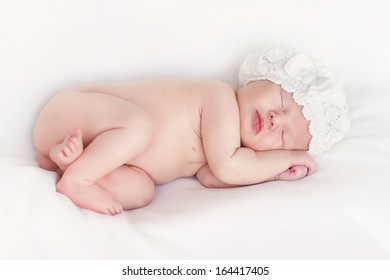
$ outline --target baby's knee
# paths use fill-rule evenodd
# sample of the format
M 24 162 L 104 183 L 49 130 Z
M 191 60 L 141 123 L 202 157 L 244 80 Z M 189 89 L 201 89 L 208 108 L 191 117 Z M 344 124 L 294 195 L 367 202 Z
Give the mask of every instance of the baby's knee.
M 148 185 L 143 188 L 142 191 L 140 191 L 135 200 L 135 205 L 133 205 L 133 208 L 141 208 L 147 205 L 153 200 L 155 193 L 155 189 L 154 185 Z
M 123 205 L 124 209 L 128 209 L 141 208 L 149 204 L 153 200 L 155 193 L 155 185 L 152 179 L 145 171 L 134 166 L 128 167 L 133 171 L 132 180 L 132 186 L 133 186 L 130 190 L 131 195 L 128 196 L 128 200 L 124 203 L 127 205 Z
M 154 183 L 151 179 L 150 176 L 149 178 L 145 178 L 140 186 L 135 191 L 137 192 L 134 194 L 134 198 L 131 204 L 132 204 L 130 208 L 141 208 L 149 204 L 153 199 L 155 195 L 155 187 Z

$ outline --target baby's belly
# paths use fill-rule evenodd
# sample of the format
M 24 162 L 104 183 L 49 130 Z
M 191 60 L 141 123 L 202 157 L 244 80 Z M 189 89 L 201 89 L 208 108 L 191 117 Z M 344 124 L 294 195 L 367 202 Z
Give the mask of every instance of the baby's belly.
M 186 145 L 178 146 L 173 144 L 170 149 L 162 149 L 156 145 L 157 146 L 151 147 L 127 164 L 136 166 L 146 171 L 156 184 L 163 184 L 181 177 L 189 177 L 195 175 L 196 172 L 207 162 L 202 149 L 194 151 L 193 146 L 186 148 Z

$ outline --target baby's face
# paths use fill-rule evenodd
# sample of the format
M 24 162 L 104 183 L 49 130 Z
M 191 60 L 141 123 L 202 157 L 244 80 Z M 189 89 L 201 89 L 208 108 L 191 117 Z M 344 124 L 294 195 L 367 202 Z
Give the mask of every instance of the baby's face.
M 240 111 L 240 126 L 241 142 L 242 146 L 250 148 L 259 151 L 279 149 L 292 150 L 307 150 L 311 139 L 309 131 L 309 122 L 304 117 L 302 113 L 302 106 L 300 106 L 293 100 L 292 95 L 281 88 L 281 86 L 269 81 L 263 80 L 253 82 L 238 90 L 237 94 L 237 98 Z

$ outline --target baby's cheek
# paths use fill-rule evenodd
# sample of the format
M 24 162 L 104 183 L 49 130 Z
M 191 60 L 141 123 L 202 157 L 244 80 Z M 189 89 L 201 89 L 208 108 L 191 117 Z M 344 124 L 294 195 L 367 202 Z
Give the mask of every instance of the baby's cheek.
M 253 141 L 249 147 L 247 147 L 257 151 L 262 151 L 278 149 L 279 148 L 275 145 L 275 141 L 271 138 L 267 137 L 260 137 L 255 140 L 257 141 Z

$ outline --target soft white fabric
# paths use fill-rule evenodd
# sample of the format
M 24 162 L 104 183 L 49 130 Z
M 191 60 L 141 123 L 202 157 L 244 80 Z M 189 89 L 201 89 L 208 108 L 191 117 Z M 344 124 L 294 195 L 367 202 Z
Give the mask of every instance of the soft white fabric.
M 273 1 L 177 0 L 155 1 L 99 0 L 37 1 L 16 0 L 0 2 L 0 90 L 1 94 L 0 127 L 0 258 L 17 258 L 168 259 L 172 258 L 199 259 L 390 259 L 390 190 L 388 180 L 390 161 L 390 120 L 388 109 L 390 102 L 390 86 L 388 80 L 390 60 L 390 42 L 388 4 L 386 0 L 358 1 Z M 31 136 L 35 118 L 44 103 L 60 89 L 94 81 L 113 81 L 165 77 L 187 77 L 202 76 L 218 78 L 236 85 L 239 66 L 247 54 L 270 45 L 290 48 L 321 59 L 343 81 L 350 109 L 351 129 L 344 139 L 333 146 L 331 150 L 316 157 L 319 172 L 298 182 L 274 182 L 242 188 L 217 190 L 203 188 L 194 178 L 183 178 L 157 188 L 156 198 L 149 206 L 114 217 L 105 216 L 75 207 L 67 198 L 55 192 L 55 174 L 39 169 L 35 160 Z
M 280 85 L 286 91 L 292 94 L 294 101 L 299 105 L 303 106 L 302 111 L 303 115 L 309 122 L 309 131 L 312 137 L 309 146 L 309 153 L 316 155 L 328 150 L 337 142 L 341 140 L 349 129 L 350 125 L 348 113 L 348 107 L 342 84 L 336 77 L 331 70 L 320 62 L 316 61 L 304 54 L 300 54 L 288 49 L 274 48 L 269 48 L 249 54 L 240 67 L 239 76 L 240 87 L 242 87 L 252 82 L 260 80 L 268 80 Z

